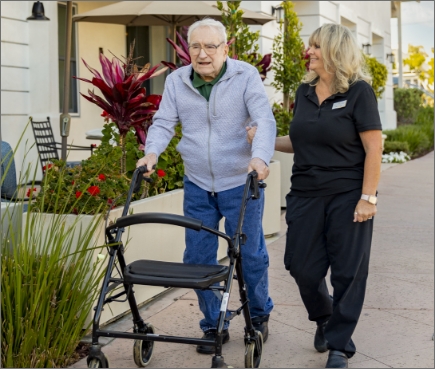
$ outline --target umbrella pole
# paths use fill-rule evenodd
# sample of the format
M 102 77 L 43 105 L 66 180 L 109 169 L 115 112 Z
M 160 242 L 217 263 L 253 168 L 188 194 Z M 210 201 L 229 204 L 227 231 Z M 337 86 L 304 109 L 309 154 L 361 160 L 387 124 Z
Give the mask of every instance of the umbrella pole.
M 174 21 L 172 24 L 172 38 L 175 43 L 176 43 L 176 24 Z M 175 65 L 176 63 L 176 51 L 173 47 L 172 53 L 173 51 L 172 60 Z
M 66 27 L 65 58 L 64 83 L 64 93 L 63 106 L 62 113 L 60 117 L 60 133 L 62 138 L 61 147 L 61 159 L 66 161 L 67 147 L 67 138 L 69 134 L 70 124 L 71 118 L 69 114 L 69 103 L 70 81 L 70 71 L 71 49 L 72 25 L 72 1 L 67 1 Z

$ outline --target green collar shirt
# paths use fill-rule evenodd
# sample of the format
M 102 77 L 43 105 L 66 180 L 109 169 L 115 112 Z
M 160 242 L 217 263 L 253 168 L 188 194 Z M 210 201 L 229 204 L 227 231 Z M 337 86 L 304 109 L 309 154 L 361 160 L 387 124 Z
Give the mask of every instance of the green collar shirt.
M 207 101 L 209 101 L 211 91 L 213 87 L 221 78 L 224 74 L 226 70 L 226 62 L 224 62 L 224 63 L 219 74 L 216 78 L 211 81 L 208 82 L 203 80 L 198 73 L 194 72 L 193 75 L 193 79 L 192 84 Z

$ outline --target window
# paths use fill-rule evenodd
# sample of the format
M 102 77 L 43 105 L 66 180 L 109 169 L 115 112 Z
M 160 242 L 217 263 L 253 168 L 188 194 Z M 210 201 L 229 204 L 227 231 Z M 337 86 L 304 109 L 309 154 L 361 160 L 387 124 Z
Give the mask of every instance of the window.
M 126 55 L 128 55 L 130 51 L 130 46 L 134 40 L 135 46 L 133 56 L 133 58 L 137 58 L 135 61 L 139 68 L 150 62 L 149 35 L 149 26 L 127 26 L 126 30 L 127 32 L 127 48 Z M 142 85 L 146 90 L 147 95 L 151 93 L 151 87 L 150 80 L 146 80 Z
M 67 11 L 66 3 L 58 3 L 58 35 L 59 71 L 59 102 L 60 112 L 63 112 L 64 88 L 65 58 L 66 19 Z M 70 66 L 70 81 L 69 104 L 69 113 L 78 113 L 78 81 L 71 76 L 77 76 L 77 56 L 76 33 L 76 25 L 73 21 L 72 26 L 71 55 Z M 77 12 L 77 5 L 73 3 L 72 10 L 74 16 Z

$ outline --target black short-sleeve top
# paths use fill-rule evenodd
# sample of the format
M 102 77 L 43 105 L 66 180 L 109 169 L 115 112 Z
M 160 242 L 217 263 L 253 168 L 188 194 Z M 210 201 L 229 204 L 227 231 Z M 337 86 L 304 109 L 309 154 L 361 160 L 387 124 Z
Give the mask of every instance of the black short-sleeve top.
M 382 130 L 378 108 L 377 99 L 371 86 L 363 80 L 352 84 L 346 93 L 337 93 L 329 97 L 320 105 L 315 91 L 315 87 L 308 84 L 301 84 L 296 93 L 293 119 L 290 126 L 290 135 L 294 151 L 294 162 L 291 180 L 291 194 L 303 197 L 310 197 L 325 196 L 362 188 L 364 171 L 365 151 L 359 133 L 370 130 Z

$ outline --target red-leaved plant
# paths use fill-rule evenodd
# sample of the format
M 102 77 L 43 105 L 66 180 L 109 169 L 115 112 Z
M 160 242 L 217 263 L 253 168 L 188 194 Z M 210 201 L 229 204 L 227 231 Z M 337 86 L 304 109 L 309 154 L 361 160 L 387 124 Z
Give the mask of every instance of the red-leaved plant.
M 90 80 L 84 78 L 74 77 L 85 82 L 90 83 L 99 89 L 104 97 L 99 96 L 89 89 L 87 95 L 80 93 L 84 98 L 92 103 L 97 105 L 104 110 L 107 118 L 116 123 L 120 136 L 120 142 L 123 152 L 121 160 L 121 173 L 125 173 L 126 169 L 125 160 L 126 160 L 125 149 L 125 136 L 133 126 L 136 132 L 136 136 L 140 145 L 145 144 L 147 130 L 157 109 L 161 99 L 161 95 L 154 95 L 146 96 L 146 90 L 142 85 L 144 81 L 162 74 L 168 69 L 167 66 L 158 70 L 159 65 L 155 66 L 151 68 L 149 63 L 140 69 L 136 65 L 133 58 L 134 42 L 130 47 L 130 52 L 128 57 L 124 61 L 120 61 L 117 57 L 113 57 L 112 61 L 102 54 L 100 54 L 100 61 L 102 69 L 102 75 L 95 69 L 91 67 L 82 59 L 84 64 L 94 77 Z

